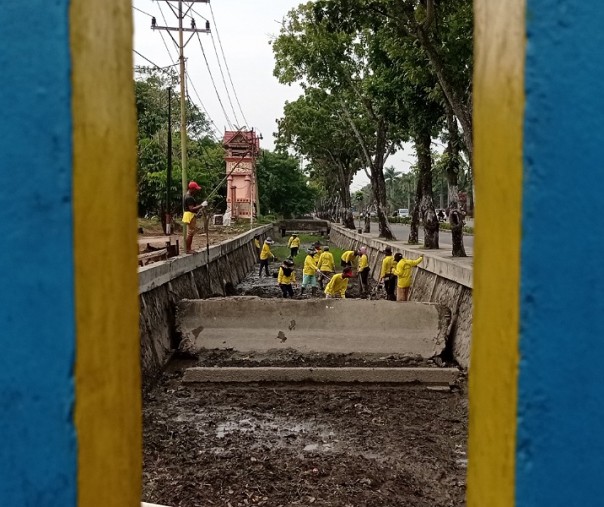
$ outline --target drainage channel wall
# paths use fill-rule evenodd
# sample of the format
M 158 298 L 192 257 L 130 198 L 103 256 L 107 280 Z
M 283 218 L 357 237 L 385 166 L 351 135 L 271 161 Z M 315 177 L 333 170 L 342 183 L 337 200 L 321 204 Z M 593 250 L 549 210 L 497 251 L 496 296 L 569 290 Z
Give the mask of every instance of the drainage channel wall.
M 169 359 L 176 346 L 175 339 L 175 309 L 178 302 L 183 299 L 195 299 L 217 296 L 233 295 L 229 292 L 247 275 L 257 262 L 257 256 L 253 242 L 254 235 L 259 235 L 262 241 L 272 229 L 272 225 L 257 228 L 218 245 L 210 246 L 209 253 L 205 251 L 191 255 L 181 256 L 139 268 L 139 288 L 141 359 L 143 390 L 147 390 L 153 383 Z
M 397 244 L 368 237 L 351 230 L 331 224 L 330 239 L 337 247 L 348 249 L 355 249 L 361 246 L 367 246 L 372 278 L 377 280 L 380 274 L 381 264 L 384 257 L 383 251 L 386 246 L 391 246 L 394 252 L 401 252 L 406 258 L 416 258 L 420 254 L 425 256 L 421 266 L 414 270 L 414 279 L 410 296 L 411 301 L 433 302 L 444 305 L 450 308 L 452 316 L 452 322 L 449 340 L 451 353 L 460 366 L 467 369 L 470 364 L 472 309 L 472 269 L 466 266 L 462 266 L 452 260 L 433 255 L 424 250 L 406 249 Z

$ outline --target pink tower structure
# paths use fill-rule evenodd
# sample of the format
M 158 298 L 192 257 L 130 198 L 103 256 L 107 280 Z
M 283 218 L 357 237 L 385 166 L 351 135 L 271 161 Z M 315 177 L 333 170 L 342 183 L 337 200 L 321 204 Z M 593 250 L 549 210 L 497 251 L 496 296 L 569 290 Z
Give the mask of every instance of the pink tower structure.
M 253 130 L 226 131 L 223 138 L 223 145 L 226 151 L 225 157 L 227 180 L 227 208 L 230 209 L 232 219 L 256 217 L 258 204 L 258 191 L 256 177 L 256 160 L 260 149 L 259 145 L 260 137 Z

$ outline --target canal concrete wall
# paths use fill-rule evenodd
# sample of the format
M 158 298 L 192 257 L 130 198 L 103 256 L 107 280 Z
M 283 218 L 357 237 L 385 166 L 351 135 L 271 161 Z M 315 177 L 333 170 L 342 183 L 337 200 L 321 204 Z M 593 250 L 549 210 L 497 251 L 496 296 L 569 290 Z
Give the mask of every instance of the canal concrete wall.
M 448 337 L 448 349 L 453 357 L 462 368 L 469 368 L 472 331 L 472 301 L 473 279 L 471 266 L 457 262 L 454 258 L 433 254 L 429 251 L 404 246 L 399 242 L 391 242 L 366 236 L 332 223 L 329 239 L 340 248 L 355 249 L 363 246 L 367 246 L 371 273 L 374 280 L 379 278 L 385 247 L 390 246 L 394 253 L 401 252 L 405 258 L 416 258 L 420 255 L 425 256 L 421 266 L 414 270 L 414 279 L 410 295 L 410 301 L 431 302 L 446 306 L 450 309 L 452 318 Z
M 260 227 L 217 245 L 211 246 L 208 251 L 199 252 L 192 255 L 180 256 L 139 268 L 139 299 L 140 311 L 139 318 L 143 390 L 147 390 L 162 370 L 177 346 L 175 330 L 175 307 L 180 300 L 232 295 L 235 287 L 249 272 L 257 262 L 257 255 L 252 241 L 257 234 L 263 240 L 272 230 L 272 225 Z

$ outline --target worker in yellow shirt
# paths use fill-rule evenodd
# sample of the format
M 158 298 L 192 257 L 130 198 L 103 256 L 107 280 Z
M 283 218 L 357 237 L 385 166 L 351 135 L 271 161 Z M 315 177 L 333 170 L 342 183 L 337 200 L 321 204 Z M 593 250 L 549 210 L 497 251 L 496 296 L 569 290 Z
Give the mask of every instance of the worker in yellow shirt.
M 361 247 L 359 252 L 360 254 L 358 264 L 358 272 L 360 276 L 360 289 L 361 295 L 368 293 L 368 278 L 370 270 L 367 253 L 367 247 Z
M 357 260 L 357 258 L 360 254 L 361 253 L 356 250 L 348 250 L 350 251 L 345 251 L 341 256 L 341 266 L 344 267 L 352 267 L 353 265 Z
M 305 260 L 303 270 L 303 279 L 301 287 L 301 295 L 303 295 L 307 287 L 310 286 L 312 290 L 312 296 L 316 295 L 317 289 L 317 274 L 320 273 L 314 259 L 315 252 L 315 248 L 308 248 Z
M 292 234 L 288 241 L 288 246 L 290 249 L 290 258 L 294 260 L 297 255 L 299 250 L 300 244 L 300 239 L 297 234 Z
M 340 273 L 333 275 L 330 281 L 327 285 L 325 289 L 326 298 L 335 298 L 339 297 L 345 300 L 345 295 L 348 285 L 348 280 L 353 277 L 353 271 L 351 267 L 345 267 L 342 273 Z
M 325 279 L 329 280 L 330 276 L 335 272 L 335 263 L 333 255 L 329 250 L 329 246 L 325 246 L 319 258 L 317 265 L 322 275 L 319 278 L 319 285 L 322 291 L 324 287 L 324 281 Z
M 384 284 L 385 291 L 387 296 L 387 300 L 396 301 L 396 274 L 394 273 L 396 266 L 391 247 L 386 247 L 384 251 L 385 256 L 382 262 L 382 265 L 380 273 L 380 282 Z
M 293 298 L 294 293 L 293 290 L 293 286 L 296 282 L 296 279 L 293 260 L 289 259 L 286 259 L 281 266 L 278 273 L 278 284 L 281 290 L 284 298 Z
M 398 262 L 396 268 L 396 274 L 398 278 L 397 287 L 397 302 L 408 301 L 410 288 L 412 280 L 412 268 L 420 264 L 423 259 L 423 255 L 414 260 L 406 259 L 402 258 Z
M 271 251 L 270 246 L 275 242 L 269 237 L 267 237 L 262 248 L 260 255 L 260 264 L 259 277 L 263 276 L 262 275 L 262 270 L 264 267 L 266 276 L 270 276 L 268 267 L 270 258 L 274 259 L 275 257 Z
M 320 242 L 318 241 L 313 245 L 315 252 L 315 253 L 313 257 L 316 265 L 317 264 L 318 266 L 319 259 L 322 253 L 322 247 Z

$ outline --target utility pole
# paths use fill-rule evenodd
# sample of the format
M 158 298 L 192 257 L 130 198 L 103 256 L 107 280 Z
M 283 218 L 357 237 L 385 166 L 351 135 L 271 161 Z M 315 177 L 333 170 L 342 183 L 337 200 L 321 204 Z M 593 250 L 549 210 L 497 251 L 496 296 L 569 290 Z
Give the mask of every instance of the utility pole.
M 191 28 L 185 28 L 183 25 L 184 18 L 188 15 L 195 3 L 209 3 L 211 0 L 160 0 L 166 2 L 178 20 L 178 27 L 161 26 L 157 25 L 156 18 L 152 18 L 152 23 L 151 28 L 154 30 L 166 30 L 179 49 L 180 77 L 181 138 L 181 171 L 182 193 L 183 197 L 187 190 L 187 167 L 188 163 L 187 150 L 187 130 L 186 107 L 186 88 L 185 83 L 186 77 L 184 49 L 195 33 L 210 33 L 210 25 L 208 20 L 204 29 L 197 28 L 194 19 L 191 19 Z M 178 43 L 174 38 L 170 32 L 178 31 Z M 192 33 L 185 43 L 184 39 L 184 32 Z M 186 224 L 183 229 L 184 238 L 184 244 L 186 244 Z M 178 3 L 177 9 L 171 3 Z
M 171 228 L 171 194 L 172 172 L 172 135 L 171 108 L 172 90 L 170 86 L 168 89 L 168 129 L 167 152 L 167 184 L 166 207 L 167 212 L 166 221 L 166 233 L 169 237 L 172 233 Z

